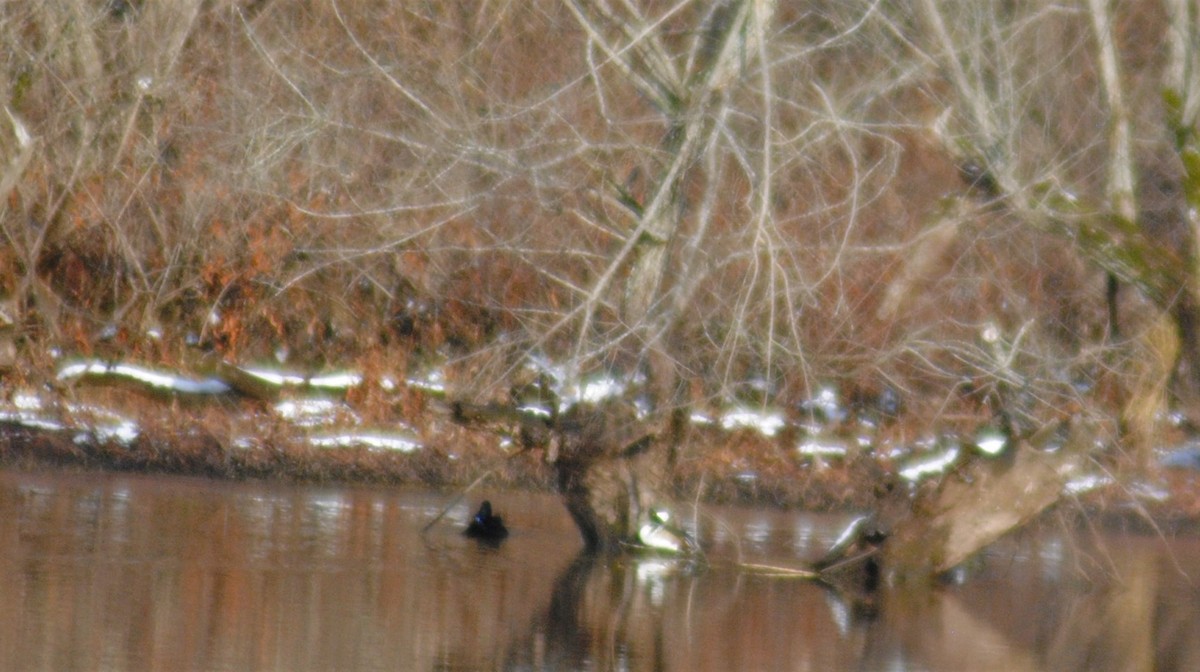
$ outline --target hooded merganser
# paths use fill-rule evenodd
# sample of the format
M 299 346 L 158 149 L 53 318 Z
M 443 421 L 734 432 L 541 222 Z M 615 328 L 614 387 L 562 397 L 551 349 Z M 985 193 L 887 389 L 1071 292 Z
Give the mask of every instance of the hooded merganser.
M 685 553 L 696 549 L 695 541 L 686 532 L 670 523 L 670 513 L 664 509 L 652 508 L 649 513 L 649 521 L 640 528 L 638 535 L 638 542 L 645 547 L 655 550 L 670 553 Z
M 491 541 L 499 541 L 507 537 L 508 531 L 499 515 L 493 515 L 492 508 L 490 501 L 484 500 L 464 532 L 466 536 L 477 539 Z

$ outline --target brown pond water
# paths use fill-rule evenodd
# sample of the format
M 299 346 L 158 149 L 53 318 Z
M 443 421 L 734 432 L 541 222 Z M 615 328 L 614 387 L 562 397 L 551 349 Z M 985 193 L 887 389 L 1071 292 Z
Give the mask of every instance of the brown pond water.
M 9 670 L 772 670 L 1200 670 L 1200 545 L 1194 537 L 1163 539 L 1120 533 L 1095 533 L 1056 526 L 998 545 L 961 580 L 928 592 L 887 590 L 875 617 L 856 616 L 836 595 L 810 582 L 738 571 L 735 561 L 786 565 L 817 555 L 837 536 L 848 517 L 723 507 L 702 507 L 697 530 L 709 556 L 705 569 L 658 557 L 595 562 L 578 558 L 578 535 L 555 497 L 528 493 L 482 493 L 469 498 L 426 534 L 419 532 L 454 495 L 426 490 L 304 486 L 100 473 L 0 473 L 0 669 Z M 502 512 L 513 534 L 499 547 L 482 546 L 458 533 L 483 494 Z

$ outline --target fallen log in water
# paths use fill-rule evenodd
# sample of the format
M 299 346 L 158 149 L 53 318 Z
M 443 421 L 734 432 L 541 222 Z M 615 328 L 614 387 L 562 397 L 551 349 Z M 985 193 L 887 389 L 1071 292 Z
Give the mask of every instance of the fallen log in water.
M 1070 442 L 1057 452 L 1045 452 L 1026 443 L 1018 445 L 1010 465 L 978 463 L 967 478 L 954 474 L 945 479 L 931 495 L 915 500 L 912 515 L 897 525 L 883 548 L 883 563 L 888 573 L 900 577 L 936 576 L 952 569 L 1003 536 L 1024 526 L 1063 498 L 1067 481 L 1080 472 L 1087 458 L 1086 453 Z
M 1081 422 L 1071 422 L 1066 440 L 1059 448 L 1047 445 L 1059 427 L 1049 427 L 1026 440 L 1018 442 L 1002 460 L 970 460 L 910 498 L 907 493 L 890 493 L 882 497 L 875 516 L 857 521 L 829 555 L 814 565 L 823 579 L 840 587 L 872 589 L 881 579 L 892 583 L 928 580 L 950 571 L 1003 536 L 1022 528 L 1068 495 L 1067 482 L 1082 472 L 1094 441 L 1090 430 Z

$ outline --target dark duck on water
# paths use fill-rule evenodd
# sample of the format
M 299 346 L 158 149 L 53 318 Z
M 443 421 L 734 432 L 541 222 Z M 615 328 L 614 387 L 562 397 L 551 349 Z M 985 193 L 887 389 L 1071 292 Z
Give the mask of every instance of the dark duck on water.
M 464 532 L 467 537 L 481 540 L 497 542 L 507 537 L 508 531 L 499 515 L 493 515 L 492 507 L 490 501 L 484 500 Z

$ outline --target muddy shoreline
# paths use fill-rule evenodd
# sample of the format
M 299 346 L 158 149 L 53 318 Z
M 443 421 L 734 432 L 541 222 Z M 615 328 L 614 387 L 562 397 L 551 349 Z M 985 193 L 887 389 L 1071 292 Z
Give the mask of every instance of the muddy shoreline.
M 467 426 L 454 419 L 441 373 L 409 375 L 397 381 L 347 370 L 317 375 L 241 368 L 222 362 L 219 367 L 193 368 L 191 373 L 97 360 L 66 360 L 40 372 L 30 371 L 0 388 L 0 467 L 18 469 L 104 470 L 305 483 L 409 485 L 458 491 L 479 480 L 485 489 L 555 491 L 554 473 L 542 448 L 524 449 L 516 428 Z M 921 464 L 937 464 L 940 454 L 958 453 L 958 461 L 988 459 L 971 450 L 970 423 L 949 424 L 934 435 L 910 418 L 887 421 L 841 399 L 829 388 L 817 402 L 792 407 L 745 404 L 696 410 L 684 429 L 667 483 L 668 495 L 680 503 L 697 502 L 777 507 L 821 512 L 871 510 L 883 483 L 901 481 L 913 489 L 929 487 L 955 466 L 944 464 L 925 473 Z M 1139 467 L 1114 447 L 1097 447 L 1088 479 L 1067 486 L 1072 494 L 1051 515 L 1077 516 L 1150 531 L 1200 530 L 1200 470 L 1186 460 L 1169 469 L 1164 462 Z M 622 394 L 620 379 L 591 380 L 592 393 Z M 1200 465 L 1200 453 L 1181 430 L 1167 445 L 1188 446 Z
M 107 471 L 170 474 L 234 480 L 271 480 L 296 483 L 329 484 L 411 485 L 458 491 L 484 476 L 479 488 L 554 492 L 553 472 L 539 451 L 504 452 L 493 435 L 461 427 L 436 416 L 421 434 L 438 438 L 410 452 L 354 446 L 322 447 L 311 445 L 304 436 L 259 417 L 262 429 L 255 446 L 235 443 L 227 409 L 194 408 L 180 414 L 178 406 L 139 416 L 140 431 L 132 441 L 114 440 L 80 428 L 31 427 L 9 419 L 0 422 L 0 468 L 22 470 Z M 829 462 L 795 459 L 778 440 L 745 433 L 694 432 L 673 473 L 673 497 L 678 501 L 745 505 L 823 512 L 870 510 L 875 501 L 874 491 L 882 475 L 894 472 L 894 466 L 869 455 Z M 1153 534 L 1200 534 L 1200 471 L 1158 468 L 1093 487 L 1045 514 L 1063 524 L 1123 529 Z
M 439 442 L 408 452 L 349 446 L 329 448 L 310 445 L 303 436 L 264 433 L 256 446 L 231 446 L 227 428 L 214 428 L 209 421 L 195 419 L 146 421 L 143 417 L 139 435 L 130 442 L 103 440 L 83 430 L 32 428 L 0 421 L 0 465 L 9 468 L 93 469 L 200 476 L 222 479 L 264 479 L 303 483 L 358 483 L 388 485 L 417 485 L 459 490 L 484 475 L 487 488 L 554 491 L 553 472 L 539 451 L 504 453 L 495 438 L 439 420 Z M 864 459 L 852 464 L 818 467 L 789 460 L 778 447 L 757 437 L 741 436 L 716 446 L 694 443 L 678 464 L 673 477 L 674 494 L 679 500 L 800 508 L 817 511 L 855 510 L 870 507 L 872 500 L 870 483 L 881 471 Z

